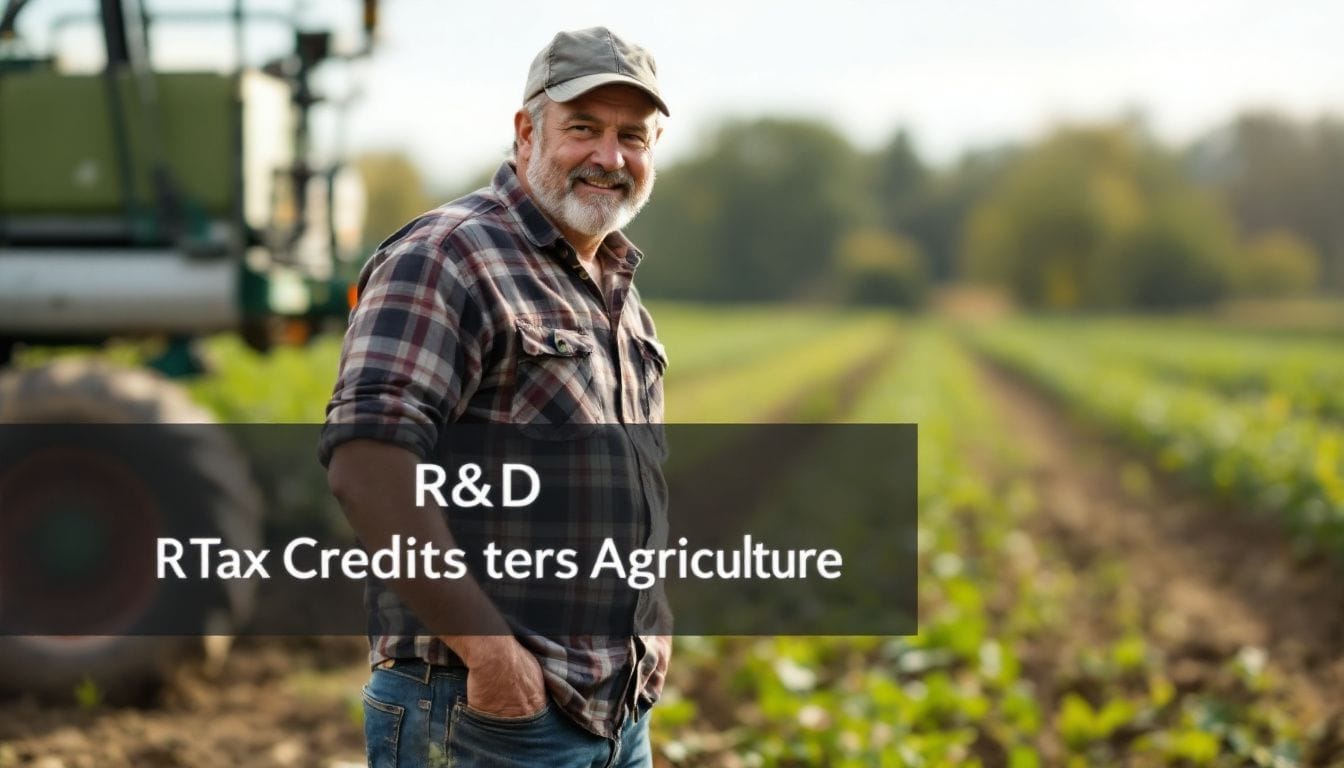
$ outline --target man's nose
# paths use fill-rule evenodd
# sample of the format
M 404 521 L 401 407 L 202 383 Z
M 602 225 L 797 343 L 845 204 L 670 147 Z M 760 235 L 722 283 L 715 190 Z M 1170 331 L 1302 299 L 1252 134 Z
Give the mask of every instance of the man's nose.
M 591 158 L 592 162 L 606 171 L 611 171 L 622 168 L 625 164 L 617 133 L 613 131 L 607 131 L 602 134 L 594 148 Z

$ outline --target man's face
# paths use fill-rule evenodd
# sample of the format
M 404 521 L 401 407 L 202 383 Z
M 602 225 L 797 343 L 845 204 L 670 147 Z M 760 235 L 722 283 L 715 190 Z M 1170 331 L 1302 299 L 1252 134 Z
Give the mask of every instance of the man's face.
M 541 207 L 563 227 L 588 237 L 601 237 L 628 224 L 648 200 L 655 178 L 652 150 L 658 131 L 655 106 L 644 93 L 630 86 L 614 85 L 599 88 L 569 102 L 546 104 L 541 130 L 520 130 L 519 158 L 530 191 Z

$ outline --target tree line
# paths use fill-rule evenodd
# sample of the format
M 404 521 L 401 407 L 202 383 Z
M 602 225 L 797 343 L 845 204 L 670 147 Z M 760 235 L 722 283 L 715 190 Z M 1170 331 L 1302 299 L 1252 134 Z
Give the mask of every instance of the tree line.
M 922 159 L 907 132 L 898 131 L 877 151 L 860 151 L 832 126 L 817 120 L 769 117 L 724 122 L 681 161 L 661 167 L 651 203 L 628 231 L 649 256 L 639 271 L 643 295 L 701 301 L 830 301 L 917 306 L 933 283 L 977 281 L 1002 285 L 1023 305 L 1049 309 L 1165 309 L 1204 304 L 1232 296 L 1344 293 L 1344 121 L 1334 116 L 1302 121 L 1271 112 L 1244 113 L 1186 146 L 1164 145 L 1137 120 L 1063 126 L 1032 142 L 969 152 L 942 168 Z M 397 153 L 361 157 L 370 202 L 365 231 L 375 240 L 434 203 L 411 163 Z

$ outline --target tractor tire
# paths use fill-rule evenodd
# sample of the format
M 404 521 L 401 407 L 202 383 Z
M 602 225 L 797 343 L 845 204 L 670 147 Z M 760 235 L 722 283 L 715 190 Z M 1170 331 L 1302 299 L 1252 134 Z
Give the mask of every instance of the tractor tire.
M 201 651 L 203 635 L 229 634 L 251 617 L 256 584 L 246 580 L 216 582 L 157 580 L 142 551 L 127 552 L 106 532 L 132 526 L 153 536 L 218 536 L 228 548 L 260 547 L 262 503 L 246 461 L 208 411 L 193 403 L 184 391 L 158 374 L 84 359 L 64 359 L 36 368 L 0 373 L 0 424 L 137 424 L 131 445 L 79 443 L 43 447 L 44 456 L 60 456 L 44 474 L 40 458 L 0 464 L 0 550 L 32 543 L 35 529 L 51 528 L 67 538 L 70 531 L 103 544 L 96 558 L 98 575 L 58 594 L 71 596 L 40 607 L 57 615 L 91 610 L 118 630 L 90 636 L 21 636 L 0 627 L 0 692 L 32 696 L 45 701 L 98 700 L 113 703 L 144 703 L 178 662 Z M 62 477 L 79 477 L 76 501 L 73 519 L 67 505 L 49 514 L 33 488 L 60 485 Z M 174 627 L 189 625 L 196 635 L 161 635 L 142 629 L 172 611 Z M 5 514 L 5 490 L 26 495 L 23 513 Z M 0 606 L 5 604 L 5 583 L 20 583 L 0 559 Z M 190 519 L 179 512 L 188 493 Z

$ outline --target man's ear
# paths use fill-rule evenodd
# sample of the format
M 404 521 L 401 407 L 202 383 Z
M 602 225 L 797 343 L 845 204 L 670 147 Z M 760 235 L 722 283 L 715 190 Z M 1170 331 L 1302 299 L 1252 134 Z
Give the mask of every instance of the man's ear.
M 515 138 L 517 145 L 517 154 L 520 160 L 529 160 L 533 149 L 534 127 L 531 118 L 526 109 L 519 109 L 515 114 L 514 120 Z

